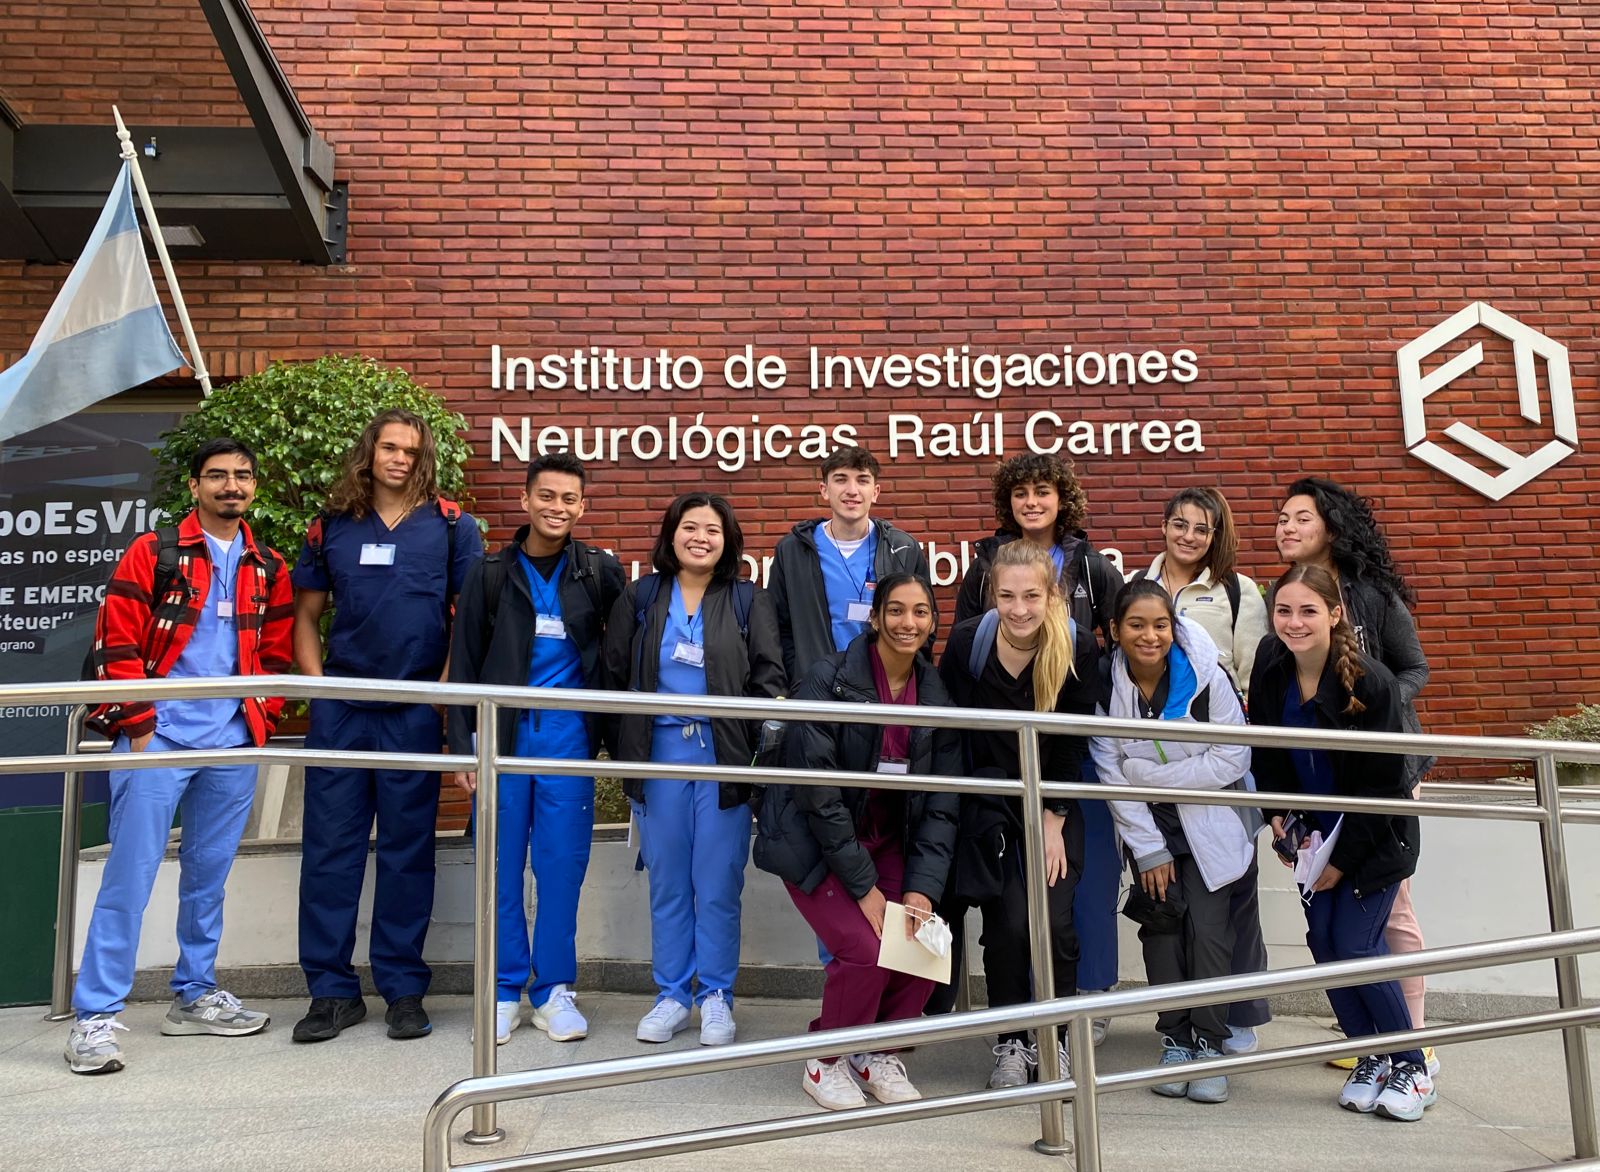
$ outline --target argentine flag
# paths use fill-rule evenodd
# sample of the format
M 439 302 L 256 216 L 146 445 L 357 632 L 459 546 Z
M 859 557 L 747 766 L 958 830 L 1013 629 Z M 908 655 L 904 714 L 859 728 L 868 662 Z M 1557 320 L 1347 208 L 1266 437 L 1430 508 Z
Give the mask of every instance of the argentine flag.
M 160 305 L 145 254 L 133 202 L 131 164 L 125 161 L 110 197 L 82 253 L 53 304 L 27 354 L 17 364 L 0 373 L 0 440 L 7 439 L 67 416 L 104 398 L 175 370 L 186 363 L 173 338 Z

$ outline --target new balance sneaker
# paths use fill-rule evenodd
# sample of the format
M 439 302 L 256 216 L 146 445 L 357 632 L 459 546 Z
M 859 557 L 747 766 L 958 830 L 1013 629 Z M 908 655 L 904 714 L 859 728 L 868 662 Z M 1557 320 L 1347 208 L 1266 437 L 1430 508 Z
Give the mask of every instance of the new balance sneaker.
M 1020 1039 L 1009 1039 L 1001 1042 L 992 1049 L 996 1062 L 988 1082 L 989 1089 L 999 1089 L 1027 1085 L 1031 1080 L 1032 1069 L 1037 1066 L 1038 1058 L 1036 1049 Z
M 1229 1026 L 1230 1036 L 1223 1043 L 1223 1053 L 1232 1055 L 1253 1053 L 1259 1048 L 1259 1040 L 1255 1030 L 1250 1027 Z
M 292 1040 L 298 1043 L 313 1043 L 337 1037 L 342 1030 L 363 1020 L 367 1014 L 366 1002 L 358 996 L 350 998 L 328 997 L 313 997 L 307 1014 L 293 1027 Z
M 1162 1037 L 1163 1049 L 1159 1064 L 1163 1066 L 1191 1062 L 1195 1056 L 1192 1050 L 1179 1044 L 1169 1037 Z M 1180 1098 L 1188 1096 L 1189 1084 L 1186 1080 L 1153 1085 L 1151 1089 L 1155 1093 L 1165 1097 Z
M 64 1051 L 64 1058 L 73 1073 L 94 1075 L 112 1073 L 122 1070 L 124 1066 L 120 1049 L 114 1035 L 116 1031 L 126 1031 L 127 1027 L 117 1020 L 115 1014 L 102 1014 L 77 1019 L 72 1025 Z
M 670 997 L 664 997 L 655 1003 L 640 1021 L 636 1030 L 636 1039 L 642 1042 L 655 1043 L 668 1042 L 689 1023 L 690 1015 L 689 1009 Z
M 1228 1079 L 1225 1075 L 1216 1074 L 1208 1076 L 1190 1079 L 1187 1088 L 1187 1096 L 1190 1101 L 1213 1104 L 1226 1102 L 1229 1097 Z M 1205 1039 L 1198 1039 L 1193 1054 L 1196 1059 L 1216 1058 L 1221 1056 Z
M 387 1036 L 392 1039 L 403 1040 L 425 1037 L 431 1033 L 431 1022 L 423 1004 L 422 995 L 407 995 L 395 999 L 386 1010 Z
M 575 1005 L 575 993 L 562 983 L 554 987 L 545 1003 L 533 1010 L 531 1021 L 534 1026 L 545 1031 L 551 1039 L 560 1042 L 580 1040 L 587 1036 L 588 1022 Z
M 849 1070 L 859 1081 L 862 1088 L 882 1103 L 895 1103 L 917 1100 L 922 1097 L 914 1085 L 910 1083 L 903 1063 L 897 1055 L 875 1052 L 862 1055 L 852 1055 L 848 1061 Z
M 831 1061 L 807 1059 L 802 1080 L 803 1089 L 814 1101 L 827 1110 L 845 1110 L 865 1106 L 866 1100 L 859 1086 L 848 1070 L 846 1060 L 842 1058 Z
M 182 1036 L 208 1034 L 223 1036 L 242 1036 L 258 1033 L 270 1023 L 270 1014 L 245 1009 L 238 999 L 224 990 L 215 988 L 186 1005 L 176 997 L 160 1025 L 160 1033 L 167 1036 Z
M 496 1001 L 496 1045 L 504 1045 L 509 1042 L 511 1033 L 520 1027 L 521 1023 L 521 999 L 513 1001 Z
M 1372 1113 L 1390 1075 L 1390 1063 L 1387 1058 L 1378 1056 L 1367 1056 L 1359 1059 L 1353 1072 L 1347 1079 L 1338 1097 L 1339 1106 L 1361 1113 Z
M 1374 1110 L 1379 1116 L 1398 1121 L 1416 1121 L 1421 1119 L 1425 1110 L 1437 1101 L 1437 1092 L 1424 1064 L 1402 1063 L 1392 1069 L 1381 1094 L 1377 1097 Z
M 699 1005 L 701 1021 L 700 1044 L 707 1046 L 725 1045 L 734 1042 L 736 1035 L 736 1027 L 730 1007 L 721 989 L 709 994 Z

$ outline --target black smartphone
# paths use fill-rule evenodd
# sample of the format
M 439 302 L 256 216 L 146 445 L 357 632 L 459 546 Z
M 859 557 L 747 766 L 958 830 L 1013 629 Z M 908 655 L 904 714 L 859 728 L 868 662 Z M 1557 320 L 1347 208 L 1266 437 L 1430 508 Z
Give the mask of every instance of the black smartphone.
M 1292 865 L 1298 861 L 1298 852 L 1309 832 L 1307 826 L 1299 816 L 1291 813 L 1284 818 L 1283 825 L 1284 835 L 1280 838 L 1274 839 L 1273 848 L 1279 856 Z

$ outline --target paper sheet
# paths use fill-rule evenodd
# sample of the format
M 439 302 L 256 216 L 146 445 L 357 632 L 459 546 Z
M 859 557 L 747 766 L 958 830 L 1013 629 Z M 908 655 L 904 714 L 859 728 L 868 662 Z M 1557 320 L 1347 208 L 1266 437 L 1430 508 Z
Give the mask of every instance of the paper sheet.
M 1340 815 L 1332 831 L 1321 843 L 1311 858 L 1305 877 L 1301 883 L 1302 894 L 1310 895 L 1315 884 L 1330 862 L 1333 850 L 1339 838 L 1343 823 L 1343 815 Z
M 919 940 L 906 938 L 906 911 L 901 903 L 887 902 L 878 961 L 878 966 L 915 976 L 923 977 L 945 985 L 950 981 L 951 956 L 940 957 L 931 952 Z

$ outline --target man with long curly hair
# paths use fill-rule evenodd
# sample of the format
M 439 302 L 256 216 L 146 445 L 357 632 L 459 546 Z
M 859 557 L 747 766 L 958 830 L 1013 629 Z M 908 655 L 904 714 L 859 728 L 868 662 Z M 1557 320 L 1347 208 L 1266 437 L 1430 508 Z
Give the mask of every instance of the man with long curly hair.
M 436 448 L 428 423 L 410 410 L 389 409 L 374 417 L 351 452 L 322 512 L 312 523 L 295 569 L 294 654 L 304 675 L 428 681 L 440 679 L 447 662 L 451 608 L 468 571 L 483 553 L 475 521 L 438 494 Z M 426 1036 L 432 1027 L 422 1003 L 432 974 L 421 957 L 434 897 L 434 838 L 440 775 L 431 772 L 356 768 L 308 768 L 306 774 L 299 924 L 300 960 L 312 998 L 309 1012 L 293 1029 L 295 1042 L 327 1041 L 366 1016 L 366 1008 L 352 958 L 370 832 L 376 815 L 376 876 L 370 942 L 371 979 L 387 1004 L 388 1035 L 397 1039 Z M 443 743 L 439 716 L 430 705 L 321 699 L 311 702 L 307 748 L 435 754 Z M 334 609 L 324 658 L 320 623 L 332 597 Z

